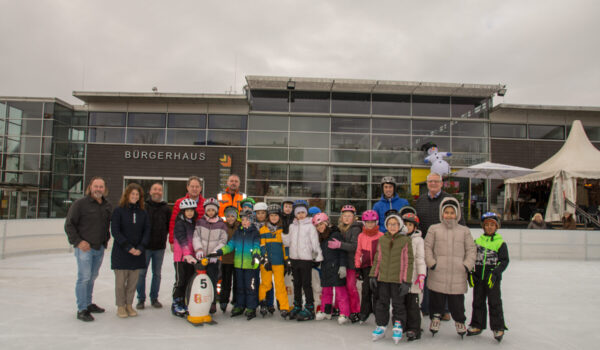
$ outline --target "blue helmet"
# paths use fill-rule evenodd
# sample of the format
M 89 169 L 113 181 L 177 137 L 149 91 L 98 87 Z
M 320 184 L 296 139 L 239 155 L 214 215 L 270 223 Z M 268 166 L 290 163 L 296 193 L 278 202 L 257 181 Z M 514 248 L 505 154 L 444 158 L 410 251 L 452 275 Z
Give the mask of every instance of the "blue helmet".
M 316 207 L 317 206 L 313 206 L 309 208 L 308 211 L 309 216 L 311 216 L 311 217 L 321 212 L 320 208 Z
M 305 207 L 307 210 L 309 206 L 307 202 L 308 201 L 303 200 L 296 200 L 293 205 L 294 209 L 301 206 Z
M 500 228 L 500 219 L 498 215 L 496 213 L 492 212 L 485 212 L 481 217 L 481 222 L 482 228 L 484 223 L 484 222 L 489 219 L 494 220 L 496 223 L 498 228 Z

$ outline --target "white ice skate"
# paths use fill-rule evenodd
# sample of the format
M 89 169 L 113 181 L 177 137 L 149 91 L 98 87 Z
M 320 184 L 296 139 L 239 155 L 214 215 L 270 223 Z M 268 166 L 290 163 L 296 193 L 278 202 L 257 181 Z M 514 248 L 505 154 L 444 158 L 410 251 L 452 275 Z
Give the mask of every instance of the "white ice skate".
M 379 340 L 385 337 L 385 335 L 386 327 L 378 326 L 377 327 L 372 333 L 372 340 L 375 341 Z
M 402 326 L 400 322 L 401 321 L 395 321 L 393 331 L 393 335 L 392 335 L 394 343 L 397 344 L 402 340 L 403 332 Z
M 348 317 L 344 315 L 340 315 L 337 320 L 339 325 L 341 325 L 345 324 L 349 322 L 349 318 Z
M 327 314 L 323 312 L 318 312 L 315 317 L 316 321 L 317 319 L 318 321 L 328 319 L 326 320 L 331 320 L 332 317 L 331 314 Z

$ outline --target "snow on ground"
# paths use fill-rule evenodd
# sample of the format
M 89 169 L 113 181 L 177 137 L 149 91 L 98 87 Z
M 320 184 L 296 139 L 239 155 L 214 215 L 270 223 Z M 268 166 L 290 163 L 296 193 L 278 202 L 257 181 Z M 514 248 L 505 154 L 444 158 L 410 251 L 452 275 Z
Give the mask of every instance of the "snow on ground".
M 110 253 L 107 251 L 94 292 L 94 302 L 108 310 L 103 314 L 94 314 L 96 321 L 87 324 L 76 319 L 74 288 L 76 277 L 76 263 L 73 254 L 56 254 L 10 258 L 0 261 L 0 349 L 69 349 L 82 348 L 100 349 L 179 348 L 188 349 L 206 347 L 224 349 L 367 349 L 381 349 L 394 347 L 391 337 L 391 326 L 386 338 L 376 343 L 371 342 L 371 332 L 374 327 L 373 317 L 364 325 L 357 324 L 340 326 L 334 321 L 285 321 L 278 316 L 263 318 L 259 317 L 251 321 L 239 317 L 234 319 L 218 311 L 216 318 L 218 325 L 197 328 L 170 314 L 170 294 L 174 276 L 171 255 L 165 255 L 160 301 L 166 306 L 162 309 L 145 308 L 136 318 L 118 319 L 114 302 L 114 275 L 110 269 Z M 503 279 L 503 295 L 505 316 L 509 329 L 500 345 L 494 340 L 489 330 L 476 337 L 465 337 L 463 341 L 455 332 L 453 322 L 443 322 L 441 331 L 433 339 L 428 330 L 429 319 L 423 321 L 424 337 L 416 342 L 402 342 L 398 346 L 409 349 L 495 349 L 499 346 L 508 349 L 595 349 L 600 343 L 599 317 L 600 313 L 600 262 L 564 261 L 512 261 Z M 472 298 L 470 291 L 466 298 L 467 318 L 470 319 L 470 305 Z

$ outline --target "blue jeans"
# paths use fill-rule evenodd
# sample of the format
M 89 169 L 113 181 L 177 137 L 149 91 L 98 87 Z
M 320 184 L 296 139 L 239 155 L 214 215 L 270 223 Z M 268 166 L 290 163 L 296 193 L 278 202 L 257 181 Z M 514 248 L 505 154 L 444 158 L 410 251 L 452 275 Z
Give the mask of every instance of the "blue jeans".
M 150 291 L 149 295 L 151 300 L 157 300 L 161 281 L 161 272 L 165 250 L 163 248 L 159 250 L 145 250 L 146 262 L 146 268 L 140 270 L 137 286 L 137 297 L 139 302 L 144 302 L 146 298 L 145 288 L 147 271 L 151 260 L 152 264 L 152 275 Z
M 92 296 L 95 279 L 98 277 L 99 270 L 103 260 L 105 247 L 101 246 L 99 250 L 91 249 L 86 252 L 84 252 L 78 248 L 73 249 L 77 262 L 78 272 L 75 290 L 78 312 L 85 309 L 92 303 Z

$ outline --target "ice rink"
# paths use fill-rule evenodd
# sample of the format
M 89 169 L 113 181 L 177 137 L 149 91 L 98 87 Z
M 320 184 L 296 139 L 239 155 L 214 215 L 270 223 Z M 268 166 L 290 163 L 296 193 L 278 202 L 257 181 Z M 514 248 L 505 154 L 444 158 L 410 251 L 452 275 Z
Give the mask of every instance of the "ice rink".
M 110 252 L 107 252 L 94 290 L 94 302 L 108 310 L 103 314 L 94 314 L 96 322 L 84 323 L 75 318 L 76 311 L 74 289 L 76 277 L 76 263 L 73 254 L 67 253 L 17 257 L 0 260 L 0 349 L 154 349 L 262 349 L 341 349 L 390 348 L 395 346 L 414 349 L 490 349 L 501 347 L 509 349 L 597 349 L 600 343 L 600 262 L 564 261 L 512 261 L 503 279 L 503 295 L 505 316 L 509 330 L 499 345 L 488 330 L 476 337 L 465 337 L 463 341 L 455 332 L 453 321 L 443 322 L 441 331 L 433 339 L 428 329 L 429 319 L 423 321 L 424 337 L 419 341 L 394 345 L 391 339 L 391 326 L 385 339 L 375 343 L 371 342 L 371 332 L 375 326 L 373 316 L 366 325 L 353 324 L 340 326 L 334 321 L 285 321 L 278 316 L 263 318 L 259 316 L 250 322 L 243 318 L 233 319 L 219 311 L 216 315 L 217 325 L 196 328 L 185 321 L 170 314 L 170 294 L 174 276 L 170 253 L 165 256 L 160 300 L 166 307 L 158 309 L 146 308 L 136 318 L 118 319 L 114 302 L 114 275 L 110 269 Z M 466 297 L 467 319 L 470 320 L 470 305 L 472 298 L 470 293 Z

